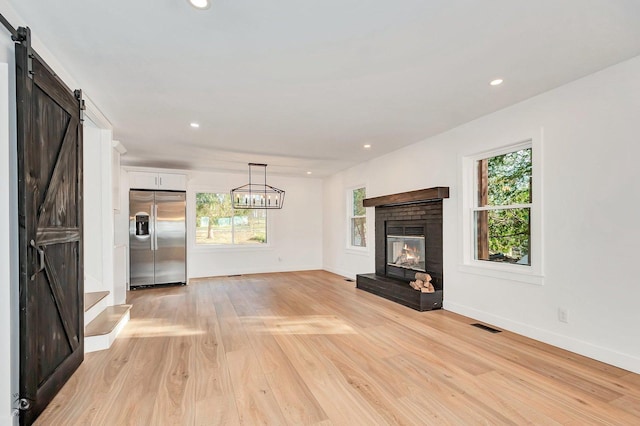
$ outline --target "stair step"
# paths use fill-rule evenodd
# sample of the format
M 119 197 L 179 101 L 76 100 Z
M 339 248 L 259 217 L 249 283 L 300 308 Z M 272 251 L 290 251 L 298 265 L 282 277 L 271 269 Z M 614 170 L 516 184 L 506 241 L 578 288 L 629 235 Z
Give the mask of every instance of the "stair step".
M 100 335 L 105 335 L 111 333 L 122 319 L 122 318 L 126 316 L 133 305 L 117 305 L 105 308 L 97 317 L 86 326 L 85 331 L 85 337 L 88 337 Z
M 107 296 L 109 295 L 109 291 L 101 291 L 97 292 L 88 292 L 84 294 L 84 311 L 86 312 Z

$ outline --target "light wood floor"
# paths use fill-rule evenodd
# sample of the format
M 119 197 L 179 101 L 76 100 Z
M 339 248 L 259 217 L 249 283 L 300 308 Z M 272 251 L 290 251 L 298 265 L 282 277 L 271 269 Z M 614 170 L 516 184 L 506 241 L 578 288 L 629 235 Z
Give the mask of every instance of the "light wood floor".
M 88 354 L 84 363 L 38 420 L 37 425 L 278 425 L 319 424 L 325 425 L 444 424 L 537 424 L 541 425 L 640 424 L 640 376 L 507 332 L 492 334 L 471 326 L 474 320 L 442 310 L 420 313 L 353 288 L 354 284 L 328 272 L 316 271 L 207 279 L 193 282 L 190 286 L 140 290 L 130 293 L 131 320 L 110 350 Z

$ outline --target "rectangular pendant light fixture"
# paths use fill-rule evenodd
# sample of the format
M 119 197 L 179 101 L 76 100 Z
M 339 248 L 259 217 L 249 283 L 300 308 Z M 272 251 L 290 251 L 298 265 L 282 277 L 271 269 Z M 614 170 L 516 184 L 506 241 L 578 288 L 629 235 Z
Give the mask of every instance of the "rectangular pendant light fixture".
M 266 170 L 267 164 L 255 163 L 248 163 L 249 169 L 249 183 L 245 185 L 232 189 L 230 193 L 233 207 L 235 209 L 281 209 L 284 203 L 285 191 L 272 186 L 266 183 Z M 260 184 L 251 179 L 255 179 L 252 175 L 252 168 L 257 169 L 258 175 L 261 168 L 263 178 Z

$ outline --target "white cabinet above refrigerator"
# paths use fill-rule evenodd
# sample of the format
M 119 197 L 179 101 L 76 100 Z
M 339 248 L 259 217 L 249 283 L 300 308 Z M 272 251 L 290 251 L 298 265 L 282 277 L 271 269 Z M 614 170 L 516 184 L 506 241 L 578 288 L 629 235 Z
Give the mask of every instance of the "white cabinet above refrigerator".
M 182 174 L 129 171 L 129 176 L 130 188 L 133 189 L 167 190 L 184 191 L 186 190 L 186 175 Z

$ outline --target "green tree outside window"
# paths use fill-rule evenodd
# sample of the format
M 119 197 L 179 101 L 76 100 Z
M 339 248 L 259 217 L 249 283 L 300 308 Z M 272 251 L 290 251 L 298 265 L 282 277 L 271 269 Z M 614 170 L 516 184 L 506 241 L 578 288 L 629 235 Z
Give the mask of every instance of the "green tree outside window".
M 254 209 L 233 209 L 229 193 L 196 193 L 196 244 L 201 245 L 232 244 L 263 244 L 267 242 L 266 210 Z
M 350 228 L 350 238 L 351 246 L 358 247 L 366 247 L 366 211 L 362 201 L 366 198 L 366 189 L 364 188 L 353 189 L 351 195 Z
M 530 265 L 531 214 L 532 193 L 531 189 L 532 177 L 532 148 L 527 148 L 477 161 L 478 177 L 478 202 L 475 213 L 477 242 L 476 259 Z

